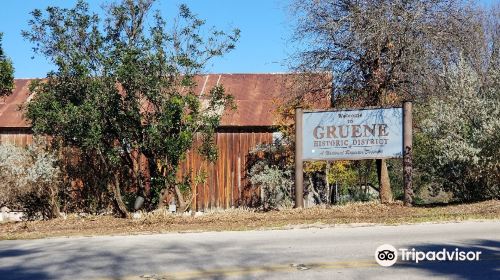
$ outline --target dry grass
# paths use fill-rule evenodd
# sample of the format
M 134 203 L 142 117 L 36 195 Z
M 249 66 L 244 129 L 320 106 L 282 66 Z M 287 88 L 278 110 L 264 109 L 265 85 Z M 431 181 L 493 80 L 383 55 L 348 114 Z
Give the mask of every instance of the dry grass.
M 138 219 L 122 219 L 109 216 L 95 216 L 81 217 L 73 214 L 65 219 L 58 219 L 47 221 L 42 221 L 7 223 L 0 225 L 0 239 L 27 239 L 63 236 L 112 235 L 173 232 L 212 231 L 241 230 L 319 226 L 323 227 L 341 224 L 393 224 L 427 222 L 456 221 L 474 219 L 500 219 L 500 201 L 493 200 L 479 203 L 430 207 L 405 207 L 398 203 L 387 205 L 376 203 L 355 203 L 342 206 L 324 207 L 317 207 L 305 209 L 291 209 L 267 212 L 259 212 L 248 209 L 215 210 L 196 217 L 167 214 L 163 212 L 149 213 Z

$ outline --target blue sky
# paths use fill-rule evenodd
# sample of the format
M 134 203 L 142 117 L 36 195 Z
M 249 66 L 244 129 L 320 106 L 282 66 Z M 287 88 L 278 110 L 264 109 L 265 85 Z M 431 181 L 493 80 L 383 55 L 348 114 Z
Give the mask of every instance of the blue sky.
M 238 28 L 242 31 L 236 50 L 215 61 L 207 68 L 207 72 L 218 73 L 254 73 L 283 72 L 287 70 L 283 65 L 286 54 L 286 43 L 290 30 L 286 23 L 286 5 L 288 1 L 268 0 L 250 0 L 246 1 L 224 0 L 194 0 L 190 1 L 170 0 L 161 0 L 156 5 L 168 19 L 174 17 L 177 13 L 179 4 L 185 3 L 201 18 L 207 20 L 207 26 L 215 26 L 220 29 L 227 30 Z M 20 31 L 28 29 L 27 21 L 31 18 L 29 12 L 36 8 L 43 9 L 48 6 L 72 7 L 76 1 L 60 0 L 25 0 L 3 2 L 0 11 L 0 32 L 4 33 L 3 43 L 4 51 L 13 60 L 16 78 L 24 78 L 43 77 L 52 68 L 43 57 L 32 53 L 32 44 L 22 38 Z M 92 9 L 99 12 L 101 4 L 109 1 L 96 1 L 89 1 Z
M 162 0 L 156 5 L 167 17 L 172 18 L 176 13 L 179 3 L 185 3 L 201 18 L 207 20 L 207 25 L 228 30 L 237 27 L 242 31 L 240 40 L 235 51 L 222 58 L 215 61 L 207 68 L 207 72 L 216 73 L 254 73 L 287 72 L 285 59 L 292 50 L 288 42 L 291 32 L 290 19 L 286 11 L 286 7 L 290 0 Z M 43 77 L 51 69 L 51 65 L 43 58 L 32 53 L 32 44 L 24 40 L 20 34 L 22 30 L 28 28 L 27 23 L 30 18 L 29 12 L 36 8 L 43 9 L 48 6 L 72 7 L 76 0 L 8 0 L 3 2 L 0 11 L 0 32 L 4 33 L 3 44 L 4 50 L 14 63 L 16 78 L 26 78 Z M 92 0 L 90 4 L 92 9 L 99 11 L 102 3 L 110 1 Z M 482 0 L 481 3 L 485 5 L 491 5 L 500 1 L 500 0 Z

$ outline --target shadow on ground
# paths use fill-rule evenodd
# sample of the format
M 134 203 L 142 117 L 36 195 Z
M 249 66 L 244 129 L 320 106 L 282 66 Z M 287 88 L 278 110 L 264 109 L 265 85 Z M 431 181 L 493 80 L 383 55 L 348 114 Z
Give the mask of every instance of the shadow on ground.
M 17 265 L 4 267 L 5 262 L 9 262 L 9 258 L 17 258 L 30 259 L 32 255 L 37 253 L 40 251 L 37 249 L 0 249 L 0 265 L 2 265 L 0 268 L 0 278 L 3 279 L 49 279 L 48 275 L 43 272 L 39 267 L 26 267 Z
M 298 253 L 290 250 L 277 259 L 261 250 L 269 241 L 264 239 L 251 242 L 244 248 L 234 246 L 235 240 L 219 240 L 208 244 L 195 239 L 184 244 L 179 244 L 160 238 L 152 237 L 144 241 L 138 237 L 129 237 L 135 239 L 131 246 L 124 240 L 118 241 L 114 236 L 114 240 L 105 238 L 83 238 L 70 243 L 52 240 L 20 241 L 0 241 L 0 280 L 25 279 L 90 279 L 104 276 L 108 279 L 208 279 L 217 280 L 237 277 L 239 279 L 257 279 L 256 273 L 278 272 L 285 272 L 282 268 L 263 265 L 277 263 L 287 264 L 291 256 Z M 500 241 L 476 239 L 463 242 L 458 246 L 451 244 L 411 244 L 405 248 L 414 248 L 418 251 L 439 251 L 445 248 L 450 251 L 457 249 L 464 251 L 482 251 L 481 258 L 478 262 L 461 262 L 457 261 L 445 262 L 399 262 L 390 269 L 395 271 L 395 275 L 411 275 L 417 271 L 424 272 L 428 275 L 451 279 L 499 279 L 500 271 Z M 390 276 L 387 269 L 377 266 L 370 272 L 373 277 Z M 362 273 L 364 268 L 345 268 Z M 222 257 L 226 254 L 232 257 L 228 260 Z M 145 274 L 158 277 L 145 278 Z M 173 267 L 177 271 L 170 271 Z M 255 267 L 260 269 L 256 272 Z
M 236 271 L 239 279 L 255 279 L 255 271 L 251 268 L 259 265 L 259 273 L 272 272 L 274 268 L 260 265 L 263 261 L 272 263 L 273 259 L 256 249 L 265 244 L 265 240 L 252 244 L 253 249 L 243 252 L 238 252 L 230 264 L 218 260 L 219 252 L 223 251 L 232 250 L 230 242 L 221 241 L 208 244 L 199 243 L 195 239 L 191 245 L 162 244 L 161 240 L 139 244 L 134 247 L 123 245 L 110 251 L 104 240 L 97 240 L 93 241 L 90 237 L 90 243 L 87 239 L 80 243 L 68 243 L 38 240 L 26 246 L 15 240 L 13 246 L 9 246 L 10 241 L 0 242 L 0 279 L 5 280 L 35 279 L 39 280 L 52 279 L 128 279 L 214 279 L 226 279 L 227 266 Z M 178 272 L 168 271 L 170 267 L 175 267 Z M 180 267 L 181 275 L 177 276 Z M 142 277 L 148 275 L 152 277 Z

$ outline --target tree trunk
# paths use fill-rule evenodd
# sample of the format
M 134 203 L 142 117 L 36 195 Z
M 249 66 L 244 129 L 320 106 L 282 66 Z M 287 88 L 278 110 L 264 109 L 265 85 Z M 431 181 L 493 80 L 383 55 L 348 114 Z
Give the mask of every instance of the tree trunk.
M 50 218 L 52 219 L 61 217 L 61 215 L 59 207 L 57 203 L 55 203 L 50 205 L 51 207 L 51 216 Z
M 57 192 L 53 191 L 55 190 L 50 189 L 50 212 L 50 219 L 62 217 L 61 216 L 59 205 L 57 199 Z
M 164 208 L 166 205 L 165 201 L 169 198 L 169 187 L 170 187 L 169 183 L 165 180 L 163 189 L 160 193 L 160 200 L 159 200 L 157 208 L 160 209 Z M 169 203 L 167 200 L 167 204 Z
M 190 200 L 185 200 L 178 186 L 175 183 L 174 188 L 175 196 L 176 200 L 178 203 L 178 208 L 177 212 L 183 213 L 184 212 L 190 207 L 192 200 L 192 198 L 188 199 Z M 162 194 L 160 196 L 160 200 L 158 204 L 158 209 L 160 209 L 166 206 L 164 201 L 168 198 L 169 191 L 168 190 L 168 186 L 166 185 L 164 190 Z
M 131 217 L 122 199 L 120 187 L 120 183 L 119 176 L 120 175 L 116 174 L 114 176 L 114 182 L 110 184 L 109 185 L 110 190 L 113 194 L 114 201 L 116 209 L 122 218 L 127 218 Z
M 326 201 L 327 205 L 330 205 L 331 203 L 331 188 L 330 184 L 328 180 L 328 175 L 330 171 L 330 161 L 327 161 L 326 166 L 325 174 L 326 190 L 327 198 L 326 196 Z
M 404 161 L 404 172 L 403 172 L 405 184 L 404 185 L 404 205 L 408 207 L 412 206 L 413 198 L 412 177 L 412 149 L 413 148 L 409 147 L 404 148 L 406 149 L 405 154 L 403 159 Z
M 191 203 L 192 199 L 189 199 L 187 202 L 184 198 L 177 184 L 176 183 L 174 187 L 175 191 L 176 197 L 179 204 L 179 212 L 182 213 L 186 211 L 189 207 Z
M 385 159 L 376 159 L 377 172 L 379 185 L 379 191 L 380 199 L 381 203 L 388 203 L 393 202 L 392 190 L 391 189 L 389 176 L 386 161 Z
M 130 215 L 122 199 L 121 195 L 120 186 L 120 181 L 119 174 L 116 169 L 115 171 L 114 169 L 114 177 L 114 181 L 110 182 L 108 180 L 107 186 L 109 191 L 113 194 L 113 198 L 115 206 L 115 210 L 117 210 L 120 215 L 124 218 L 128 218 L 131 216 Z M 103 164 L 106 168 L 108 170 L 110 170 L 109 166 L 101 151 L 99 150 L 98 149 L 98 154 Z
M 157 209 L 161 209 L 165 207 L 166 207 L 166 203 L 164 202 L 168 197 L 168 188 L 165 187 L 160 193 L 160 196 L 159 201 L 157 207 Z
M 312 177 L 309 177 L 309 181 L 311 186 L 311 191 L 313 194 L 313 199 L 315 199 L 316 204 L 320 205 L 321 203 L 322 205 L 321 197 L 317 190 L 315 189 Z

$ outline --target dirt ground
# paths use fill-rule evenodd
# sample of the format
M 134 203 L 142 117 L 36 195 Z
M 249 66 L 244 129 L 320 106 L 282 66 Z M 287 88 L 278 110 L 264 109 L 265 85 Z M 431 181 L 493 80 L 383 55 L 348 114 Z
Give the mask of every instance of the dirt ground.
M 500 201 L 493 200 L 479 203 L 441 206 L 413 207 L 405 207 L 398 203 L 386 205 L 377 203 L 356 203 L 340 206 L 306 208 L 308 209 L 288 209 L 279 211 L 261 212 L 249 209 L 214 210 L 195 216 L 171 214 L 165 212 L 147 213 L 136 219 L 125 219 L 108 216 L 85 216 L 73 214 L 67 217 L 48 221 L 38 221 L 7 223 L 0 224 L 0 240 L 7 239 L 27 239 L 66 236 L 121 235 L 172 232 L 247 230 L 272 229 L 303 227 L 323 227 L 350 224 L 362 225 L 371 224 L 392 224 L 430 222 L 456 221 L 476 219 L 500 219 Z

